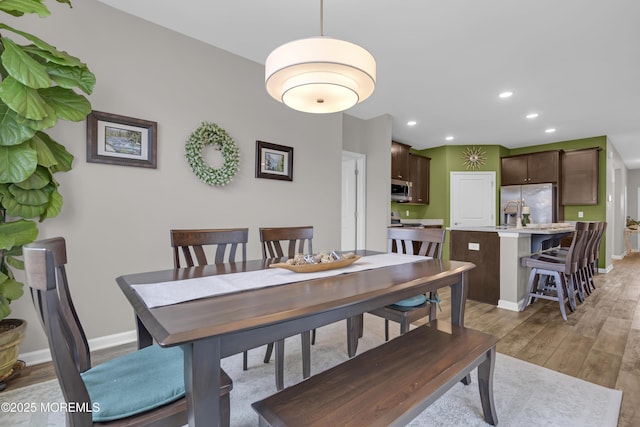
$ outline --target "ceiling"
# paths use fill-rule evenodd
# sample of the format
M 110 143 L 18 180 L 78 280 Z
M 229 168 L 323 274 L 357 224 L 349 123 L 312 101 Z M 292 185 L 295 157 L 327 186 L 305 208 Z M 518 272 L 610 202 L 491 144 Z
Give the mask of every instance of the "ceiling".
M 451 144 L 497 144 L 512 148 L 596 136 L 607 135 L 629 169 L 640 169 L 640 0 L 403 0 L 326 0 L 324 4 L 324 35 L 356 43 L 370 51 L 377 60 L 377 85 L 373 96 L 346 112 L 363 120 L 389 113 L 393 119 L 393 138 L 419 149 Z M 262 64 L 273 49 L 287 41 L 320 35 L 320 0 L 216 0 L 100 0 L 106 4 Z M 514 91 L 512 98 L 500 99 L 498 94 L 507 90 Z M 525 119 L 531 111 L 540 114 L 536 119 Z M 418 122 L 414 127 L 406 126 L 409 119 Z M 546 128 L 556 128 L 555 133 L 545 133 Z M 444 139 L 450 135 L 455 137 L 451 142 Z

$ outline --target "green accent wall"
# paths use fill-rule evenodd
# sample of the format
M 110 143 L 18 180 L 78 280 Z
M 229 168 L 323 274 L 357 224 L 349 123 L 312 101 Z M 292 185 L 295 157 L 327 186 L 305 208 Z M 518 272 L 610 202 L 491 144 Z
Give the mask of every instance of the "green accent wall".
M 443 219 L 445 227 L 450 227 L 450 199 L 449 195 L 450 179 L 450 171 L 470 171 L 465 168 L 463 155 L 467 147 L 480 147 L 485 153 L 485 162 L 476 171 L 496 171 L 496 212 L 500 207 L 500 181 L 501 157 L 513 155 L 560 149 L 567 151 L 598 147 L 601 148 L 599 159 L 598 204 L 581 206 L 564 206 L 564 221 L 606 221 L 606 135 L 588 138 L 557 142 L 514 149 L 509 149 L 499 145 L 450 145 L 420 150 L 411 150 L 419 154 L 431 158 L 430 167 L 430 204 L 425 206 L 415 206 L 392 203 L 391 209 L 401 212 L 402 218 L 429 219 Z M 449 253 L 448 234 L 442 257 L 448 258 Z M 584 218 L 578 218 L 578 211 L 584 212 Z M 600 249 L 604 254 L 604 246 L 605 238 Z M 604 267 L 604 260 L 600 260 L 600 267 Z M 409 210 L 411 215 L 407 216 L 405 210 Z

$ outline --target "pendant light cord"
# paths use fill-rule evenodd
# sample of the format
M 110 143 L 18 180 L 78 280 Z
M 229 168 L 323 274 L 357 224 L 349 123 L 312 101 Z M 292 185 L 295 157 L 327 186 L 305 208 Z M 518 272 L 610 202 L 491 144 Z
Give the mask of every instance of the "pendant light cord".
M 321 37 L 324 36 L 323 29 L 323 0 L 320 0 L 320 35 Z

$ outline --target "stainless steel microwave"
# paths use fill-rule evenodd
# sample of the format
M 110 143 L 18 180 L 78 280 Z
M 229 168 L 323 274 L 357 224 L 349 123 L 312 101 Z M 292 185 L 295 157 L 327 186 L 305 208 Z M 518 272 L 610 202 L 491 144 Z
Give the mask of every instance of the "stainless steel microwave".
M 408 181 L 393 179 L 391 181 L 391 200 L 400 203 L 408 203 L 412 201 L 412 183 Z

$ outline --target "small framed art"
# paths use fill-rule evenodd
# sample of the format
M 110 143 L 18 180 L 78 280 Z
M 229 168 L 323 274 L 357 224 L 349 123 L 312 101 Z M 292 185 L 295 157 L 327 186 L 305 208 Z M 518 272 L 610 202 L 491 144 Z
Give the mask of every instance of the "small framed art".
M 96 111 L 92 111 L 87 118 L 87 162 L 101 163 L 150 168 L 157 168 L 157 122 L 150 121 Z
M 284 146 L 261 141 L 256 141 L 256 178 L 262 178 L 291 181 L 293 180 L 293 147 Z

